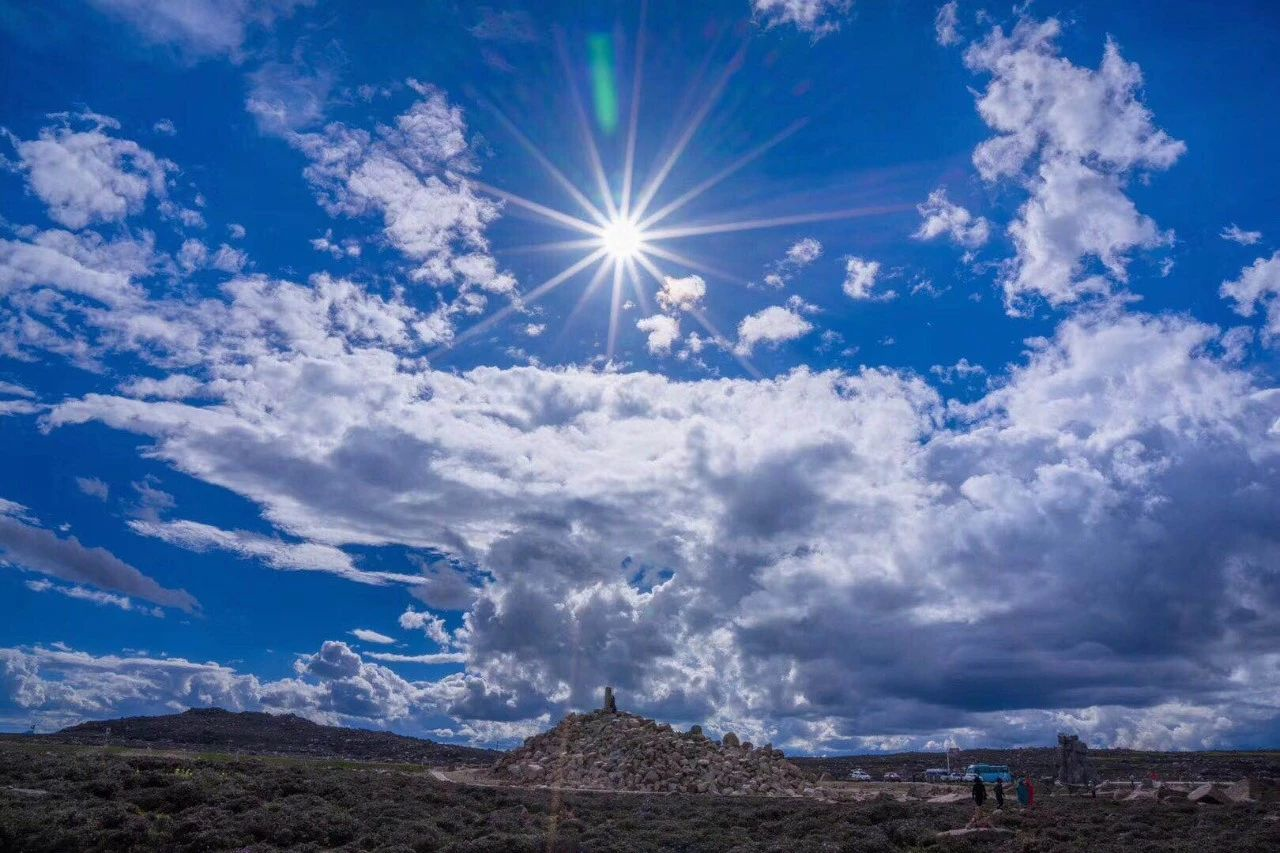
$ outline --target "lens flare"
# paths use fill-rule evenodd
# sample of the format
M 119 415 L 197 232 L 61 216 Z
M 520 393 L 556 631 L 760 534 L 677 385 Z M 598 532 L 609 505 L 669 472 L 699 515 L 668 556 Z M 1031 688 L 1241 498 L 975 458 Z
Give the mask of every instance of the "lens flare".
M 633 258 L 640 254 L 644 246 L 644 234 L 634 222 L 625 218 L 617 218 L 604 227 L 601 233 L 601 245 L 605 250 L 608 256 L 616 260 L 624 260 Z

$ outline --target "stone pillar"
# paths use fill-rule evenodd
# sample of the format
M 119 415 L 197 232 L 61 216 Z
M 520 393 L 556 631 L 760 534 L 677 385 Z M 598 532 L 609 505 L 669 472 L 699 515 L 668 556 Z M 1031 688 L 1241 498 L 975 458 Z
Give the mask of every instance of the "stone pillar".
M 609 713 L 617 713 L 616 701 L 613 692 L 613 688 L 610 686 L 606 686 L 604 693 L 604 701 L 603 710 Z
M 1058 757 L 1057 780 L 1060 785 L 1080 785 L 1089 784 L 1094 780 L 1094 775 L 1088 763 L 1087 754 L 1087 745 L 1079 740 L 1077 735 L 1058 734 Z

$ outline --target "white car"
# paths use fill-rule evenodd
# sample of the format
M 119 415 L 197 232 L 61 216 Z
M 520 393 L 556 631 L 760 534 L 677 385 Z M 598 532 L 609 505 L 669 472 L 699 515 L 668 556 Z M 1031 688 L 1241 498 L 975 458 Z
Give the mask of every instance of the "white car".
M 901 778 L 900 774 L 893 772 L 888 772 L 883 775 L 882 779 L 886 782 L 900 782 Z
M 871 775 L 860 769 L 854 769 L 850 771 L 848 778 L 852 781 L 868 782 L 872 780 Z

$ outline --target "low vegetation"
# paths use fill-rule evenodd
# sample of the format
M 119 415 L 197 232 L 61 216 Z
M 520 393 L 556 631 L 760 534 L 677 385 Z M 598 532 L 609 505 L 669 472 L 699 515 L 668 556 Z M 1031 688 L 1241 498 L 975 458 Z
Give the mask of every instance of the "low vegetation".
M 737 851 L 891 851 L 940 849 L 935 832 L 964 825 L 972 810 L 965 803 L 942 805 L 882 801 L 847 803 L 738 797 L 557 793 L 541 790 L 471 788 L 438 781 L 426 768 L 347 761 L 162 753 L 60 744 L 34 739 L 0 739 L 0 851 L 150 851 L 269 850 L 466 851 Z M 947 850 L 1046 851 L 1270 851 L 1280 849 L 1280 813 L 1274 805 L 1197 806 L 1189 803 L 1128 803 L 1051 797 L 1029 813 L 1010 811 L 998 820 L 1015 833 L 992 846 L 951 845 Z

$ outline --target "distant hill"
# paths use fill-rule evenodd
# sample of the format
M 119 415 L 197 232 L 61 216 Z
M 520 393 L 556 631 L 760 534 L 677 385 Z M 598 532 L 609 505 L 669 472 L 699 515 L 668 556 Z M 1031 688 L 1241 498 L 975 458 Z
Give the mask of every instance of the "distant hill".
M 46 737 L 64 742 L 112 745 L 276 755 L 306 756 L 431 765 L 489 765 L 503 753 L 492 750 L 456 746 L 385 732 L 321 725 L 293 714 L 276 715 L 258 712 L 230 712 L 219 708 L 193 709 L 177 714 L 85 722 Z

